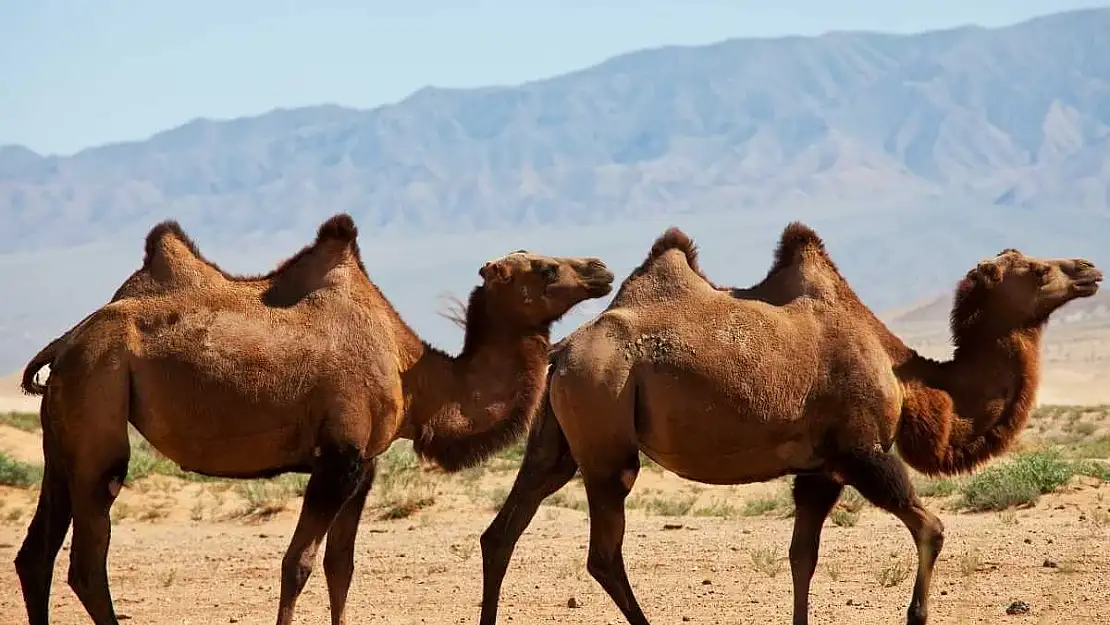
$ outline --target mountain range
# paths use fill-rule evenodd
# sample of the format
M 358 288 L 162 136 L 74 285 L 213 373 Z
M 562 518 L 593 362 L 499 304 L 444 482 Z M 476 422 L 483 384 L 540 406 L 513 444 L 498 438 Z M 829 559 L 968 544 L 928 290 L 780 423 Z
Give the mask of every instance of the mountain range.
M 632 52 L 572 73 L 519 85 L 461 89 L 425 88 L 396 103 L 364 111 L 333 105 L 286 109 L 230 120 L 197 119 L 144 140 L 93 147 L 71 155 L 41 155 L 23 146 L 0 147 L 0 325 L 0 372 L 16 368 L 43 343 L 104 301 L 141 259 L 141 237 L 157 220 L 176 218 L 212 258 L 230 270 L 263 270 L 309 241 L 320 220 L 343 210 L 359 223 L 369 271 L 409 321 L 436 341 L 457 341 L 457 332 L 433 312 L 441 292 L 463 293 L 476 279 L 476 267 L 487 258 L 528 245 L 545 253 L 602 255 L 619 273 L 637 264 L 661 229 L 675 223 L 697 237 L 709 271 L 721 282 L 740 284 L 760 278 L 782 225 L 799 218 L 816 227 L 852 284 L 875 309 L 888 309 L 947 291 L 976 260 L 1012 246 L 1033 254 L 1083 256 L 1110 267 L 1110 8 L 1055 13 L 999 29 L 971 26 L 906 35 L 841 31 L 818 36 L 730 40 L 707 46 L 669 47 Z

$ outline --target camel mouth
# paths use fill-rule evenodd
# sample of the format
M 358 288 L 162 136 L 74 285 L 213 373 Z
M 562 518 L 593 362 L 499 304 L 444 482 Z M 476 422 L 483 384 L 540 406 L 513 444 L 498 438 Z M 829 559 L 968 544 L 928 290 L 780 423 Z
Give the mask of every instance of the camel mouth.
M 587 283 L 586 286 L 587 290 L 592 297 L 602 297 L 610 293 L 613 287 L 613 282 L 610 278 L 609 280 L 594 280 Z
M 606 269 L 601 269 L 585 280 L 584 283 L 587 290 L 592 297 L 603 297 L 611 292 L 615 278 L 614 274 Z
M 1081 275 L 1073 278 L 1073 286 L 1077 294 L 1081 296 L 1088 296 L 1096 294 L 1100 287 L 1100 283 L 1104 277 L 1101 271 L 1093 268 L 1090 268 Z

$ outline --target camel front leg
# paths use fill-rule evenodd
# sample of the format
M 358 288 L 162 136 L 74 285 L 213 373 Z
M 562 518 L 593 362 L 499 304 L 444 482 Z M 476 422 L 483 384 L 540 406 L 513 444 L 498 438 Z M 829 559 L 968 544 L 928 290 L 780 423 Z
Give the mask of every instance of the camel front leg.
M 329 445 L 323 453 L 308 482 L 299 519 L 289 546 L 283 558 L 281 572 L 281 585 L 277 625 L 291 625 L 296 602 L 312 571 L 319 547 L 341 508 L 353 497 L 365 480 L 368 466 L 357 447 L 350 445 Z
M 529 436 L 522 464 L 509 494 L 497 515 L 481 537 L 483 564 L 483 591 L 480 625 L 495 625 L 501 587 L 517 541 L 533 519 L 543 500 L 563 487 L 575 474 L 577 466 L 557 421 L 548 410 L 540 415 Z
M 843 487 L 825 475 L 798 475 L 795 480 L 793 491 L 796 513 L 789 555 L 793 584 L 794 604 L 793 625 L 808 625 L 808 602 L 811 581 L 817 565 L 821 533 L 824 522 L 838 499 Z
M 925 625 L 927 621 L 928 601 L 935 561 L 943 547 L 944 537 L 944 527 L 940 520 L 925 508 L 914 492 L 904 465 L 899 458 L 891 454 L 876 454 L 872 453 L 849 457 L 836 467 L 863 496 L 877 506 L 897 516 L 908 528 L 915 542 L 918 558 L 918 567 L 916 579 L 907 613 L 907 625 Z
M 323 566 L 328 588 L 332 625 L 345 625 L 345 607 L 354 570 L 354 556 L 356 539 L 360 520 L 374 477 L 374 468 L 372 462 L 363 481 L 356 491 L 343 505 L 327 533 Z

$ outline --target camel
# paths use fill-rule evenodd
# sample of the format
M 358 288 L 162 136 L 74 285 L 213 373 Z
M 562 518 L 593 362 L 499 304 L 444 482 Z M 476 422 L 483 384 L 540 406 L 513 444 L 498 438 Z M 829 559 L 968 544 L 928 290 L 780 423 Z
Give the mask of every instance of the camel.
M 129 459 L 128 422 L 159 451 L 188 471 L 230 478 L 270 477 L 285 472 L 309 473 L 302 511 L 283 560 L 277 624 L 290 625 L 297 599 L 312 571 L 320 544 L 327 538 L 323 561 L 333 625 L 343 623 L 358 523 L 373 479 L 374 459 L 400 437 L 412 440 L 416 453 L 448 472 L 472 466 L 522 435 L 538 406 L 544 386 L 551 325 L 579 302 L 609 294 L 614 276 L 599 259 L 550 257 L 520 250 L 484 264 L 466 306 L 466 332 L 461 352 L 453 357 L 421 341 L 372 282 L 360 260 L 355 223 L 341 213 L 321 224 L 315 242 L 265 276 L 232 276 L 205 259 L 176 223 L 164 222 L 149 232 L 143 265 L 107 303 L 43 350 L 24 371 L 25 392 L 44 392 L 41 408 L 45 467 L 37 509 L 15 561 L 30 625 L 46 625 L 53 563 L 72 520 L 73 536 L 68 582 L 96 625 L 118 625 L 105 570 L 111 530 L 109 511 L 123 484 Z M 37 369 L 49 364 L 51 372 L 44 386 L 33 380 Z
M 508 498 L 481 538 L 484 577 L 480 624 L 495 625 L 501 586 L 515 546 L 542 502 L 580 471 L 587 494 L 590 528 L 587 568 L 632 625 L 649 623 L 632 592 L 623 561 L 624 503 L 638 476 L 640 451 L 666 469 L 686 479 L 712 485 L 754 483 L 792 474 L 796 514 L 789 554 L 794 590 L 793 624 L 807 625 L 810 583 L 816 567 L 822 525 L 847 484 L 904 523 L 915 541 L 919 564 L 907 616 L 908 625 L 925 625 L 933 565 L 943 545 L 943 526 L 914 493 L 904 463 L 928 475 L 964 473 L 1003 453 L 1025 424 L 1036 397 L 1041 332 L 1050 314 L 1071 300 L 1095 294 L 1103 274 L 1086 259 L 1033 259 L 1011 248 L 981 262 L 960 281 L 950 321 L 956 349 L 950 362 L 922 358 L 891 333 L 854 293 L 829 256 L 821 237 L 798 221 L 783 230 L 770 272 L 761 283 L 744 290 L 713 285 L 699 268 L 695 243 L 677 228 L 657 238 L 646 260 L 625 279 L 607 309 L 561 341 L 552 353 L 547 392 L 527 439 L 526 454 Z

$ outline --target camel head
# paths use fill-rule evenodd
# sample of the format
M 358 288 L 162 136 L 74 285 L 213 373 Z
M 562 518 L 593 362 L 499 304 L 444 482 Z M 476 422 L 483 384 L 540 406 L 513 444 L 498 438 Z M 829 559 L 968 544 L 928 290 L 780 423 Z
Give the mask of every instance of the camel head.
M 1074 299 L 1091 296 L 1097 293 L 1103 274 L 1091 261 L 1082 258 L 1044 259 L 1027 256 L 1015 249 L 1008 248 L 993 258 L 981 261 L 961 282 L 957 295 L 957 314 L 960 308 L 974 308 L 977 317 L 994 325 L 1001 324 L 1009 329 L 1043 324 L 1053 312 Z
M 484 264 L 478 272 L 484 282 L 485 300 L 496 318 L 531 327 L 548 326 L 556 321 L 577 304 L 585 300 L 603 297 L 612 291 L 614 275 L 598 258 L 550 257 L 519 250 Z

